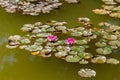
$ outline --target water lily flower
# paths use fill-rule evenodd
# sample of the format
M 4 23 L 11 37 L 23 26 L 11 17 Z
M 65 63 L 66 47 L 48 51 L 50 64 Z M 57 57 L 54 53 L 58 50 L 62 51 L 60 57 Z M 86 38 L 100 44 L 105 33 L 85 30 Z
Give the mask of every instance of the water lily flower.
M 66 44 L 71 45 L 75 43 L 77 41 L 73 38 L 69 38 L 66 40 Z
M 48 41 L 53 42 L 57 41 L 57 36 L 53 35 L 49 35 L 51 36 L 48 36 Z

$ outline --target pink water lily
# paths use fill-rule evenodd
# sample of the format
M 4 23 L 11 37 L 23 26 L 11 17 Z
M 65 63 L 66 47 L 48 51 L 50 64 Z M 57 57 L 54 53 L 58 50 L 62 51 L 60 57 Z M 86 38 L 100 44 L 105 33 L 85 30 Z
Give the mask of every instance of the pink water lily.
M 75 43 L 77 41 L 73 38 L 69 38 L 66 40 L 66 44 L 71 45 Z
M 51 36 L 48 36 L 48 41 L 53 42 L 57 41 L 57 36 L 53 35 L 49 35 Z

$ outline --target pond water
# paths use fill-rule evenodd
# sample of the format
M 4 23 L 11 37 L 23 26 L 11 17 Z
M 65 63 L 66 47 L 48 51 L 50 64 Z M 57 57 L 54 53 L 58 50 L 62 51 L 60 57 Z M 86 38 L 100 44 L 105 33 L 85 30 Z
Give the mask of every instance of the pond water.
M 108 16 L 98 15 L 94 14 L 92 11 L 92 9 L 98 8 L 101 6 L 102 2 L 101 0 L 81 0 L 81 3 L 77 4 L 69 4 L 65 3 L 60 9 L 61 10 L 55 10 L 53 11 L 49 14 L 42 14 L 38 16 L 34 17 L 26 15 L 21 15 L 23 14 L 17 13 L 13 14 L 7 13 L 1 8 L 0 9 L 0 80 L 120 80 L 120 75 L 119 77 L 120 71 L 120 65 L 96 64 L 81 65 L 77 63 L 68 63 L 63 60 L 53 57 L 45 59 L 40 57 L 34 56 L 23 50 L 16 49 L 12 50 L 6 48 L 5 46 L 7 43 L 7 37 L 14 34 L 22 34 L 20 30 L 23 24 L 28 23 L 33 23 L 39 21 L 45 22 L 46 21 L 50 20 L 67 21 L 69 27 L 74 27 L 78 25 L 77 18 L 80 17 L 89 17 L 92 21 L 97 27 L 97 23 L 100 22 L 105 21 L 117 24 L 120 24 L 120 20 L 118 19 L 112 18 Z M 82 78 L 77 75 L 77 71 L 82 68 L 89 68 L 93 69 L 97 72 L 97 76 L 93 78 Z M 120 53 L 116 53 L 118 54 L 113 54 L 111 55 L 120 60 L 119 55 L 120 57 Z

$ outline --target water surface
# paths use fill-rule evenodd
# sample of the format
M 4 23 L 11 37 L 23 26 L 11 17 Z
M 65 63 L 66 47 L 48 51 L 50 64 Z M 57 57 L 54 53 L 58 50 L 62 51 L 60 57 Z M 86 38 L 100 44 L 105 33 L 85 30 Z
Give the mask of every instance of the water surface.
M 112 18 L 108 16 L 98 15 L 94 14 L 91 10 L 97 8 L 99 8 L 102 3 L 101 0 L 81 0 L 81 3 L 79 4 L 66 4 L 66 3 L 59 9 L 61 10 L 55 10 L 53 11 L 49 14 L 42 14 L 38 16 L 34 17 L 26 15 L 21 15 L 23 14 L 17 13 L 13 14 L 7 13 L 1 8 L 0 9 L 0 80 L 120 80 L 120 75 L 119 77 L 120 71 L 120 65 L 112 65 L 104 64 L 102 65 L 98 64 L 80 65 L 77 63 L 68 63 L 60 59 L 53 57 L 46 59 L 40 57 L 34 56 L 23 50 L 16 49 L 12 50 L 5 48 L 5 44 L 7 43 L 7 37 L 11 35 L 18 34 L 22 34 L 20 30 L 23 24 L 28 23 L 33 23 L 39 21 L 45 22 L 46 21 L 50 20 L 67 21 L 68 23 L 68 25 L 67 26 L 72 28 L 78 25 L 77 18 L 80 17 L 87 17 L 91 18 L 92 22 L 94 22 L 97 27 L 97 22 L 101 22 L 105 21 L 110 22 L 115 24 L 119 24 L 120 23 L 119 19 Z M 77 75 L 77 71 L 82 68 L 90 68 L 96 70 L 97 74 L 98 75 L 94 78 L 82 78 Z M 120 53 L 116 53 L 118 54 L 113 54 L 112 56 L 119 59 Z

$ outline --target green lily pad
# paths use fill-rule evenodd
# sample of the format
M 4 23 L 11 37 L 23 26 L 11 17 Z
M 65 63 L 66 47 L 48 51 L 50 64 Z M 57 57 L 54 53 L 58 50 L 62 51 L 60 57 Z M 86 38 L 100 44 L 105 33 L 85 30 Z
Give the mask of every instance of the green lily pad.
M 85 54 L 84 59 L 89 59 L 93 57 L 94 56 L 90 53 L 85 53 L 84 56 Z
M 79 45 L 87 44 L 87 41 L 85 40 L 77 40 L 76 44 L 81 44 Z
M 74 55 L 76 55 L 78 53 L 74 51 L 70 51 L 69 54 Z
M 68 62 L 79 62 L 81 58 L 78 56 L 77 55 L 73 56 L 71 55 L 69 55 L 64 59 Z
M 107 44 L 104 42 L 97 42 L 94 44 L 98 47 L 105 47 Z
M 76 52 L 82 52 L 86 49 L 82 46 L 75 46 L 77 47 L 73 46 L 75 47 L 71 47 L 71 51 L 72 50 Z
M 97 32 L 93 32 L 93 34 L 99 36 L 100 34 L 100 33 L 96 31 Z
M 100 48 L 96 49 L 96 52 L 99 54 L 104 54 L 105 55 L 113 53 L 112 52 L 112 47 L 110 46 L 108 46 L 104 48 Z
M 80 52 L 82 53 L 78 53 L 78 57 L 79 55 L 82 59 L 85 55 L 85 52 Z

